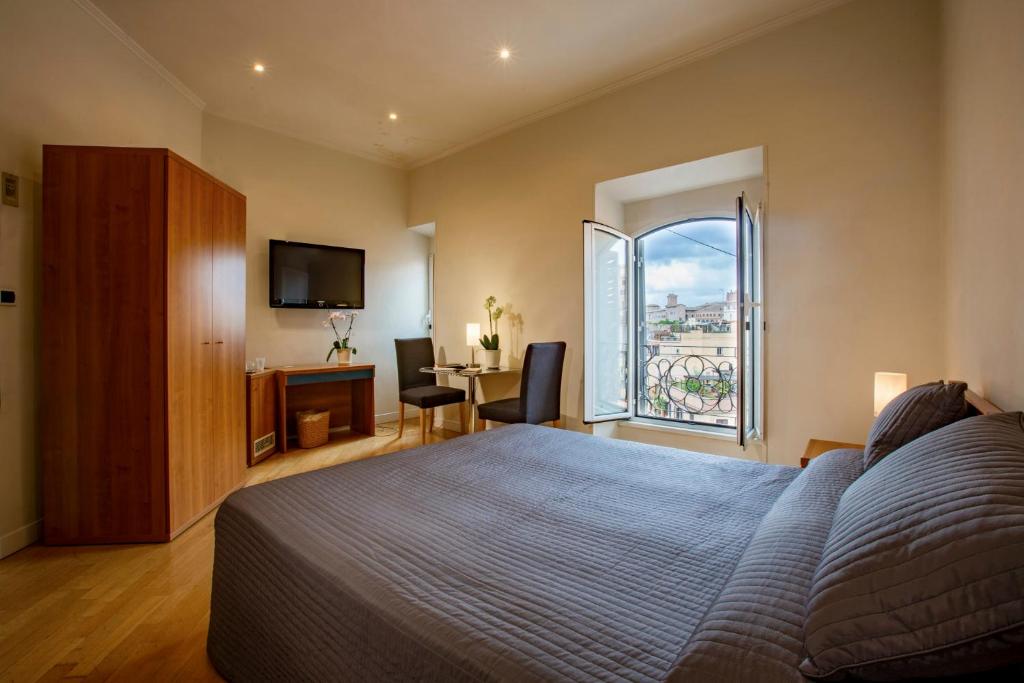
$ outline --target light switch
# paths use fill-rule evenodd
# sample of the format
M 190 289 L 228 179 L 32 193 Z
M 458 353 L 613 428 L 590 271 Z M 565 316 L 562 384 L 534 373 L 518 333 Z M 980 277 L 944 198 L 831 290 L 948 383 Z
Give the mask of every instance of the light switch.
M 2 202 L 3 204 L 15 207 L 19 206 L 19 177 L 13 174 L 4 172 L 0 177 L 0 195 L 2 195 Z
M 13 306 L 16 302 L 16 296 L 14 290 L 0 290 L 0 305 L 8 305 Z

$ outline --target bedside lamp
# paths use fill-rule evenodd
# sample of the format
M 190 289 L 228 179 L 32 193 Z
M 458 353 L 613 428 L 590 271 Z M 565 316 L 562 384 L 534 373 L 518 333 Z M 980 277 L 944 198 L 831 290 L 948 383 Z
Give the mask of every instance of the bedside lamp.
M 893 398 L 907 390 L 907 376 L 905 373 L 883 372 L 876 372 L 874 376 L 874 415 L 877 416 Z
M 468 367 L 479 367 L 475 362 L 475 347 L 479 342 L 481 331 L 480 323 L 468 323 L 466 326 L 466 344 L 471 348 L 471 360 Z

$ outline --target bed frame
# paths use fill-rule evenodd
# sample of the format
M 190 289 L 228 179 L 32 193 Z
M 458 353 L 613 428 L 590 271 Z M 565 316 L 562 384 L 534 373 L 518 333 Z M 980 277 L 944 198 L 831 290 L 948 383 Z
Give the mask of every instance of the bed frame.
M 981 415 L 990 415 L 1005 412 L 996 405 L 969 389 L 965 391 L 965 398 L 968 404 Z

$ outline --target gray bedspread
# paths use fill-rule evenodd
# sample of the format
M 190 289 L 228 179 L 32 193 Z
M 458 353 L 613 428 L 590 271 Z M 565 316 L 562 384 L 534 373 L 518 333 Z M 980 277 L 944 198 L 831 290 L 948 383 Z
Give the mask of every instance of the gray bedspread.
M 837 494 L 860 472 L 844 466 L 822 496 L 808 474 L 828 466 L 828 457 L 800 475 L 797 469 L 692 453 L 526 425 L 518 425 L 292 477 L 238 491 L 223 504 L 216 518 L 216 546 L 208 652 L 217 669 L 229 680 L 421 680 L 630 680 L 701 679 L 723 639 L 718 629 L 743 607 L 718 605 L 719 594 L 758 593 L 758 578 L 773 583 L 772 557 L 789 558 L 779 571 L 797 570 L 801 586 L 820 554 L 819 524 L 829 525 Z M 796 515 L 815 528 L 791 550 L 777 531 Z M 762 657 L 778 652 L 788 673 L 790 641 L 761 647 Z M 770 596 L 755 611 L 782 610 L 782 622 L 794 621 Z M 780 600 L 792 611 L 792 596 L 783 590 Z M 757 556 L 743 561 L 749 544 Z M 756 532 L 767 537 L 756 549 Z

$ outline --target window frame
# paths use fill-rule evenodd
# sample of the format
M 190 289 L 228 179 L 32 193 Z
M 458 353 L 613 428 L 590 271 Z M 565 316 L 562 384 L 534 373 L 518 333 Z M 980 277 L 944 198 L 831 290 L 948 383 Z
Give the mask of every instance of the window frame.
M 713 215 L 709 214 L 689 217 L 649 228 L 633 236 L 634 248 L 634 283 L 636 320 L 633 359 L 634 365 L 633 390 L 635 398 L 631 417 L 639 420 L 653 422 L 666 427 L 685 431 L 703 436 L 713 435 L 720 437 L 733 438 L 737 432 L 738 427 L 650 415 L 640 415 L 638 411 L 640 407 L 640 397 L 645 390 L 646 370 L 642 365 L 639 355 L 640 349 L 646 346 L 647 329 L 645 288 L 641 284 L 644 280 L 643 238 L 661 231 L 686 224 L 709 221 L 727 221 L 735 223 L 737 219 L 733 216 Z
M 767 326 L 764 315 L 764 204 L 759 202 L 752 216 L 748 211 L 750 230 L 746 243 L 741 232 L 743 213 L 747 208 L 746 195 L 742 193 L 736 200 L 737 216 L 698 215 L 652 227 L 634 235 L 629 235 L 611 226 L 592 220 L 583 220 L 584 263 L 584 424 L 624 420 L 704 437 L 734 439 L 744 450 L 750 443 L 764 443 L 765 385 L 764 363 Z M 638 414 L 639 398 L 646 375 L 640 376 L 640 349 L 646 346 L 647 319 L 645 294 L 640 285 L 645 279 L 641 238 L 662 230 L 694 222 L 711 220 L 733 221 L 737 232 L 736 258 L 737 286 L 736 317 L 740 324 L 736 344 L 737 414 L 735 426 L 717 425 L 704 422 Z M 625 333 L 626 355 L 624 390 L 626 406 L 623 412 L 595 415 L 596 362 L 597 352 L 594 327 L 595 323 L 594 242 L 594 229 L 603 231 L 624 241 L 626 252 Z M 752 374 L 746 377 L 742 340 L 749 313 L 750 319 Z M 751 261 L 749 302 L 744 288 L 746 281 L 744 256 L 748 251 Z M 751 425 L 744 424 L 747 399 L 751 402 Z
M 635 399 L 634 386 L 636 349 L 633 331 L 636 319 L 635 302 L 635 265 L 634 238 L 615 228 L 594 220 L 583 220 L 584 260 L 584 422 L 588 424 L 629 419 L 635 415 Z M 624 411 L 597 415 L 594 409 L 596 378 L 596 359 L 594 323 L 594 274 L 593 269 L 594 247 L 593 233 L 597 229 L 624 241 L 626 252 L 626 309 L 626 405 Z

